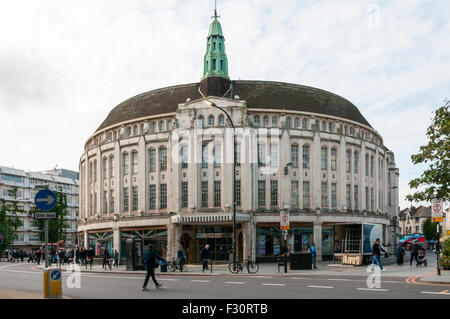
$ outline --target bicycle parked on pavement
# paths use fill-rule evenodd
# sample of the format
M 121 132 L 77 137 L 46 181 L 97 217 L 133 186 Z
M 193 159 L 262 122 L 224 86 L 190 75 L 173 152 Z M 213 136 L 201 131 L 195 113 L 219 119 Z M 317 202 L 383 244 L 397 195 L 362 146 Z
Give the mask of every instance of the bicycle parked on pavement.
M 188 271 L 186 263 L 184 263 L 182 264 L 180 261 L 180 259 L 173 259 L 172 261 L 168 261 L 167 266 L 168 270 L 174 272 L 178 270 L 183 271 L 181 272 L 186 272 Z M 183 266 L 182 267 L 181 269 L 181 263 Z
M 238 260 L 229 264 L 229 268 L 230 272 L 234 274 L 238 274 L 240 271 L 241 273 L 245 270 L 243 269 L 246 268 L 248 273 L 253 274 L 257 273 L 259 270 L 259 264 L 251 260 L 251 258 L 248 258 L 247 262 L 245 264 Z

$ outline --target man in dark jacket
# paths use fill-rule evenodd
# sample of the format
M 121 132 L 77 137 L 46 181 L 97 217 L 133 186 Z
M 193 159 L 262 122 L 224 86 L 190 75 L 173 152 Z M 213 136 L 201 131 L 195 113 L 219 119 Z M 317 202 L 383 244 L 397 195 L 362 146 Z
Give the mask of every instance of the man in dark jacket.
M 143 291 L 148 291 L 150 290 L 147 286 L 150 276 L 151 276 L 156 288 L 160 288 L 162 285 L 157 282 L 155 276 L 154 269 L 156 265 L 156 259 L 163 261 L 165 261 L 165 259 L 161 257 L 155 252 L 153 250 L 153 245 L 149 243 L 148 248 L 148 249 L 143 256 L 143 261 L 145 268 L 147 272 L 143 287 L 142 288 Z
M 209 250 L 209 246 L 207 243 L 204 248 L 202 250 L 200 254 L 200 258 L 202 261 L 203 267 L 202 271 L 210 269 L 208 268 Z
M 186 256 L 184 251 L 183 246 L 180 246 L 178 252 L 177 251 L 177 255 L 179 262 L 180 270 L 182 273 L 183 269 L 185 263 L 186 265 Z
M 416 267 L 418 264 L 418 247 L 417 243 L 413 243 L 410 252 L 410 266 L 412 266 L 413 259 L 415 259 L 416 263 Z
M 372 251 L 373 256 L 372 265 L 372 273 L 374 270 L 374 265 L 375 263 L 380 267 L 381 271 L 385 271 L 381 263 L 381 258 L 380 260 L 381 255 L 381 251 L 386 252 L 381 246 L 380 244 L 380 240 L 381 239 L 377 238 L 373 246 Z
M 396 250 L 396 254 L 397 262 L 398 266 L 401 266 L 403 263 L 403 258 L 405 254 L 403 247 L 399 244 Z

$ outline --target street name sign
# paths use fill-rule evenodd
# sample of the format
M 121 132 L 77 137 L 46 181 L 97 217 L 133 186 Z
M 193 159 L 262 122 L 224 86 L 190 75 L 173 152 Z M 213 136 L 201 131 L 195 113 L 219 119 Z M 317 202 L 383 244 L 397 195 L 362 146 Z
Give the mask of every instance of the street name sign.
M 46 211 L 53 209 L 56 204 L 56 197 L 55 193 L 50 190 L 46 189 L 45 189 L 38 192 L 35 197 L 35 203 L 37 207 L 41 210 Z
M 56 217 L 56 212 L 36 212 L 34 215 L 34 219 L 55 219 Z
M 441 200 L 437 199 L 433 199 L 432 202 L 432 222 L 443 222 L 443 203 Z

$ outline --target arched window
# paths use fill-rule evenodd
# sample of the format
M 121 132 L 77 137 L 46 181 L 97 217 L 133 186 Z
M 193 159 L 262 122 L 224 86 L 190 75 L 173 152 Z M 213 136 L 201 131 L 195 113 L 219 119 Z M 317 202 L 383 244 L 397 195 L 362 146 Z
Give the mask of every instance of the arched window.
M 188 149 L 187 145 L 183 145 L 182 147 L 181 145 L 180 153 L 182 168 L 187 168 L 188 166 Z
M 159 131 L 161 132 L 165 131 L 165 121 L 160 121 L 159 124 Z
M 308 119 L 304 118 L 302 120 L 302 129 L 307 129 L 307 120 Z
M 223 127 L 224 125 L 224 115 L 222 114 L 220 114 L 218 120 L 218 122 L 219 126 Z
M 172 121 L 170 118 L 167 122 L 167 130 L 171 130 L 172 128 Z
M 324 121 L 322 121 L 322 131 L 326 131 L 326 122 Z
M 132 174 L 136 174 L 138 171 L 138 153 L 137 151 L 133 151 L 131 154 L 132 169 L 131 170 Z
M 269 126 L 269 118 L 266 114 L 263 118 L 263 126 L 265 127 Z
M 155 172 L 156 170 L 156 153 L 155 149 L 151 148 L 150 148 L 148 152 L 149 164 L 149 171 L 151 172 Z
M 299 121 L 300 123 L 299 118 L 296 117 L 294 120 L 294 128 L 299 128 Z
M 123 153 L 122 155 L 123 163 L 122 161 L 123 168 L 122 166 L 123 174 L 124 175 L 130 174 L 129 173 L 129 154 L 127 153 Z
M 110 156 L 109 159 L 109 176 L 110 178 L 114 177 L 114 156 Z
M 291 162 L 293 166 L 294 167 L 298 167 L 299 155 L 299 148 L 298 144 L 295 143 L 291 145 Z
M 133 130 L 133 135 L 138 135 L 138 126 L 136 125 L 134 125 Z
M 204 128 L 204 119 L 203 115 L 200 115 L 198 118 L 198 125 L 200 128 Z
M 155 121 L 152 121 L 150 127 L 150 133 L 155 133 L 156 131 L 156 126 L 157 126 Z
M 214 126 L 215 124 L 215 119 L 213 115 L 209 115 L 208 120 L 208 125 L 210 126 Z
M 288 117 L 286 119 L 286 128 L 289 129 L 291 128 L 291 119 L 292 118 Z
M 277 126 L 277 116 L 272 116 L 272 126 Z
M 260 125 L 260 119 L 259 115 L 255 115 L 254 118 L 254 125 L 257 127 L 261 126 Z

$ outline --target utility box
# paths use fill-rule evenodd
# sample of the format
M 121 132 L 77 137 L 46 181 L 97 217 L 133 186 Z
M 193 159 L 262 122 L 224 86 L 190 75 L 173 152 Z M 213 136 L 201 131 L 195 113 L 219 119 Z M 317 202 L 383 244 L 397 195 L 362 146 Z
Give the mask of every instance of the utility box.
M 62 298 L 62 276 L 61 269 L 59 268 L 52 267 L 50 268 L 45 268 L 43 274 L 44 278 L 44 297 L 47 298 Z
M 139 270 L 143 270 L 144 266 L 142 261 L 143 253 L 142 241 L 138 239 L 134 238 L 130 238 L 126 240 L 126 270 L 128 271 Z
M 290 258 L 290 269 L 293 270 L 299 270 L 312 269 L 312 254 L 310 253 L 305 252 L 303 253 L 291 253 Z

